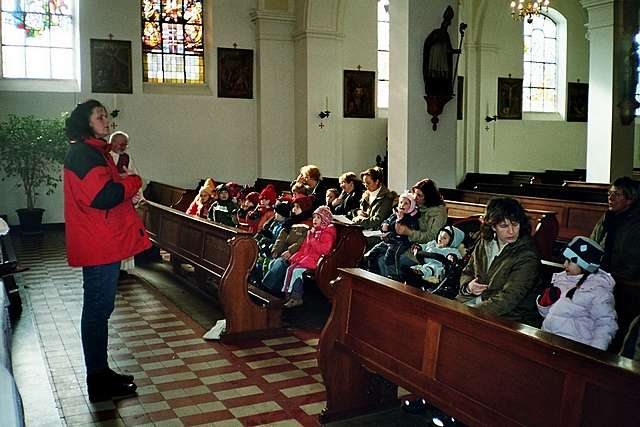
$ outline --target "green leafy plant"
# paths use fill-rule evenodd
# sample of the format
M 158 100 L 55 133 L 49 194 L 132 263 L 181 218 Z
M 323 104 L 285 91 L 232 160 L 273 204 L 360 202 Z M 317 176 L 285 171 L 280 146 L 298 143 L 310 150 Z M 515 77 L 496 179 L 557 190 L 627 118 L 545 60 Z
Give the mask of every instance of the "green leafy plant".
M 64 133 L 64 115 L 55 119 L 38 119 L 31 116 L 23 116 L 9 115 L 7 120 L 0 124 L 0 170 L 3 180 L 14 176 L 20 178 L 17 186 L 24 189 L 28 209 L 33 209 L 39 196 L 38 189 L 42 187 L 46 189 L 46 195 L 52 194 L 58 183 L 62 181 L 61 167 L 68 145 L 68 140 Z

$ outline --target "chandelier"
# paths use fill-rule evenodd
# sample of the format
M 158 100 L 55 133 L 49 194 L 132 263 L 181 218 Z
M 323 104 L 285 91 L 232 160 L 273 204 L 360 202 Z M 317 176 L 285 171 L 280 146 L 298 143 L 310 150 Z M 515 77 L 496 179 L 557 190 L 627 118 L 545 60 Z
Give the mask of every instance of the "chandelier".
M 511 14 L 514 20 L 521 20 L 526 17 L 528 23 L 531 24 L 533 21 L 534 16 L 538 16 L 542 9 L 546 12 L 549 5 L 549 0 L 513 0 L 510 4 L 511 10 Z

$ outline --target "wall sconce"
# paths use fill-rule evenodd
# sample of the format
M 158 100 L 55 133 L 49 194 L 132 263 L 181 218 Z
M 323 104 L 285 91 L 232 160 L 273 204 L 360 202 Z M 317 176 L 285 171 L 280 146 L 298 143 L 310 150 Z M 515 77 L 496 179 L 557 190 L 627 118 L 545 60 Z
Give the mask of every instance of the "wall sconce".
M 330 111 L 326 110 L 325 111 L 321 111 L 318 115 L 321 119 L 324 119 L 329 117 L 330 115 Z
M 498 117 L 496 116 L 498 115 L 490 116 L 487 115 L 484 120 L 485 120 L 485 122 L 489 123 L 493 121 L 497 121 Z

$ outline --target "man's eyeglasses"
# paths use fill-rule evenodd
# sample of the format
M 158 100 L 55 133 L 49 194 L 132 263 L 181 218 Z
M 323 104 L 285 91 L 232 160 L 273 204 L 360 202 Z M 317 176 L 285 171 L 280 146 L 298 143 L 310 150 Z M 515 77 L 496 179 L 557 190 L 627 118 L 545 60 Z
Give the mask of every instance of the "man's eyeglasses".
M 624 195 L 622 192 L 612 191 L 608 191 L 607 196 L 611 199 L 617 199 L 621 197 L 624 197 Z
M 565 258 L 565 261 L 572 263 L 577 264 L 578 259 L 577 257 L 573 257 L 571 258 Z

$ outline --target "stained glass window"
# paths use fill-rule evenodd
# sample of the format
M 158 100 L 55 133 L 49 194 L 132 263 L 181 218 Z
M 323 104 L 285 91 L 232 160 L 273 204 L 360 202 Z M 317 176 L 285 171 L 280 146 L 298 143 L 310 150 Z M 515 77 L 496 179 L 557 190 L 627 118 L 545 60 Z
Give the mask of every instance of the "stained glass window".
M 1 16 L 2 78 L 13 78 L 52 79 L 66 80 L 75 78 L 74 49 L 74 26 L 73 1 L 59 0 L 0 0 Z
M 378 67 L 377 65 L 378 77 L 377 104 L 378 108 L 388 108 L 389 102 L 389 27 L 390 23 L 389 10 L 389 0 L 378 0 L 377 16 L 378 24 L 377 30 L 378 38 Z
M 204 51 L 203 0 L 142 0 L 142 29 L 143 81 L 154 83 L 175 83 L 198 84 L 204 83 Z
M 539 15 L 534 17 L 531 23 L 524 19 L 523 100 L 523 111 L 538 112 L 557 112 L 558 60 L 559 39 L 557 25 L 552 19 L 545 15 Z

